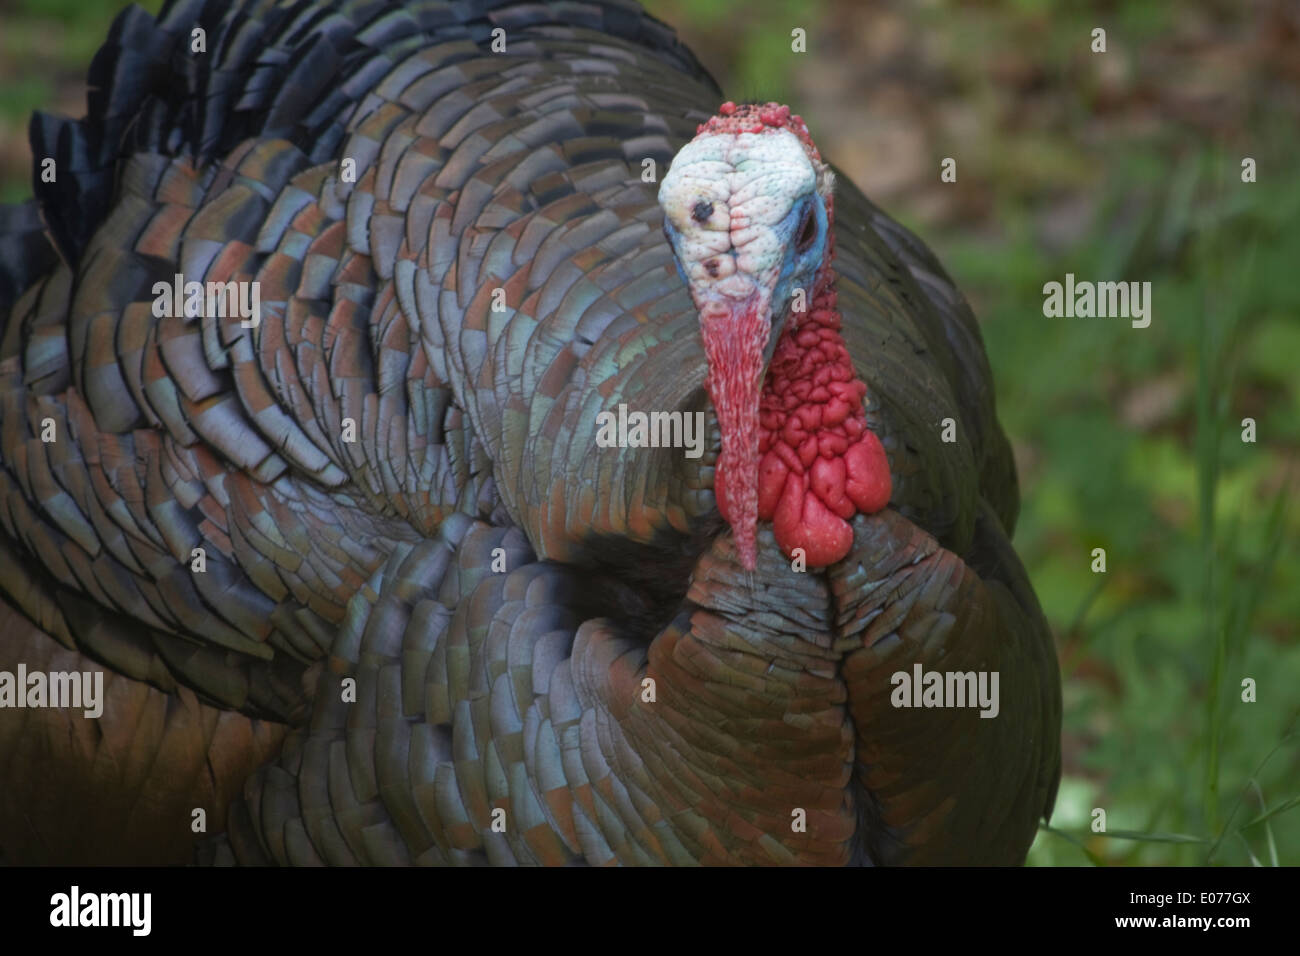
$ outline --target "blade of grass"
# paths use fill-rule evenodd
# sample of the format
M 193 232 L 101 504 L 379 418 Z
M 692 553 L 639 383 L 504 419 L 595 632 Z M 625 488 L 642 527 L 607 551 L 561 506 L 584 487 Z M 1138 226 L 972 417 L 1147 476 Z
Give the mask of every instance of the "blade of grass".
M 1066 831 L 1057 829 L 1045 823 L 1040 823 L 1039 828 L 1044 831 L 1056 835 L 1079 848 L 1094 866 L 1102 867 L 1106 865 L 1105 860 L 1092 851 L 1079 839 Z
M 1234 650 L 1239 652 L 1244 649 L 1246 635 L 1265 587 L 1271 582 L 1275 565 L 1281 552 L 1286 516 L 1286 504 L 1290 491 L 1290 482 L 1283 482 L 1275 495 L 1269 511 L 1268 523 L 1269 535 L 1259 562 L 1242 586 L 1236 589 L 1228 611 L 1229 633 L 1233 636 Z
M 1242 825 L 1241 830 L 1257 824 L 1268 821 L 1269 819 L 1300 805 L 1300 794 L 1293 797 L 1257 816 L 1253 819 Z
M 1065 647 L 1060 666 L 1064 681 L 1072 676 L 1086 647 L 1086 640 L 1083 631 L 1083 624 L 1087 614 L 1099 596 L 1106 583 L 1107 575 L 1099 575 L 1080 603 L 1069 625 L 1063 633 Z M 1095 636 L 1095 628 L 1091 632 Z
M 1210 678 L 1206 696 L 1206 764 L 1203 803 L 1208 832 L 1218 830 L 1220 710 L 1223 666 L 1226 653 L 1222 632 L 1216 625 L 1218 616 L 1215 598 L 1216 578 L 1215 492 L 1218 476 L 1218 434 L 1214 412 L 1214 387 L 1211 368 L 1211 355 L 1215 353 L 1207 269 L 1211 268 L 1210 256 L 1204 253 L 1207 242 L 1197 244 L 1202 253 L 1202 276 L 1207 277 L 1198 317 L 1196 398 L 1195 403 L 1196 435 L 1196 461 L 1199 508 L 1200 545 L 1202 553 L 1202 594 L 1205 637 L 1211 648 Z
M 1300 714 L 1297 714 L 1291 721 L 1280 740 L 1261 761 L 1250 776 L 1247 783 L 1240 790 L 1227 819 L 1207 854 L 1204 862 L 1207 866 L 1212 860 L 1240 806 L 1249 786 L 1259 775 L 1274 755 L 1296 736 L 1295 724 L 1300 721 Z M 1296 801 L 1300 800 L 1299 796 L 1282 805 L 1281 809 L 1286 809 Z M 1276 815 L 1280 810 L 1276 807 L 1268 816 Z M 1255 819 L 1252 824 L 1259 821 Z
M 1157 823 L 1163 819 L 1168 810 L 1171 799 L 1169 795 L 1165 795 L 1158 806 L 1153 807 L 1147 815 L 1141 830 L 1113 830 L 1108 832 L 1125 834 L 1130 833 L 1158 833 L 1163 832 L 1157 829 Z M 1132 866 L 1141 865 L 1141 857 L 1144 850 L 1143 841 L 1132 841 L 1132 846 L 1128 853 L 1122 858 L 1123 865 Z M 1167 841 L 1149 841 L 1153 842 L 1169 842 Z
M 1185 834 L 1161 832 L 1149 832 L 1126 830 L 1109 830 L 1094 835 L 1099 837 L 1144 842 L 1190 844 L 1204 844 L 1209 842 L 1206 838 Z
M 1271 865 L 1275 867 L 1279 865 L 1276 847 L 1271 825 L 1265 820 L 1264 824 L 1266 840 L 1268 846 Z M 1267 813 L 1268 809 L 1264 794 L 1257 781 L 1252 781 L 1253 786 L 1260 804 L 1262 812 Z M 1243 828 L 1239 828 L 1237 834 L 1249 846 L 1242 832 Z
M 1249 844 L 1238 830 L 1235 834 L 1242 843 L 1249 858 L 1253 866 L 1258 867 L 1262 867 L 1263 865 L 1254 854 Z

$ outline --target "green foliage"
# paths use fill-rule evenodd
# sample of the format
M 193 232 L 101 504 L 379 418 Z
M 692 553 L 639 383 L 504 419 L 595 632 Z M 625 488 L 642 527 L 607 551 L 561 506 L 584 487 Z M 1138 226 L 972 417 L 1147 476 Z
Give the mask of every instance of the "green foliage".
M 48 75 L 53 67 L 83 76 L 94 54 L 103 42 L 113 19 L 130 4 L 130 0 L 19 0 L 14 11 L 0 10 L 0 51 L 6 64 L 11 64 L 18 73 Z M 162 0 L 141 0 L 140 7 L 155 13 L 162 8 Z M 10 84 L 5 82 L 0 102 L 6 100 Z
M 25 122 L 33 110 L 44 107 L 51 99 L 53 91 L 53 85 L 43 77 L 29 76 L 16 79 L 6 84 L 0 99 L 0 120 L 17 124 Z
M 686 26 L 699 31 L 705 39 L 692 41 L 695 51 L 708 66 L 725 60 L 730 66 L 723 89 L 736 101 L 790 101 L 792 92 L 790 80 L 795 63 L 791 53 L 792 31 L 796 26 L 807 31 L 809 45 L 815 29 L 825 21 L 826 0 L 645 0 L 644 5 L 650 12 L 674 26 Z
M 1031 853 L 1031 863 L 1200 863 L 1300 862 L 1300 813 L 1294 813 L 1300 751 L 1289 734 L 1300 711 L 1300 656 L 1295 653 L 1294 622 L 1300 618 L 1299 515 L 1285 504 L 1297 489 L 1293 463 L 1300 440 L 1295 362 L 1300 335 L 1291 263 L 1300 262 L 1300 236 L 1290 225 L 1300 213 L 1300 182 L 1280 177 L 1243 185 L 1236 157 L 1205 147 L 1165 176 L 1139 152 L 1116 160 L 1089 236 L 1057 256 L 1048 256 L 1017 223 L 1026 210 L 1006 209 L 1007 241 L 947 236 L 936 242 L 951 272 L 982 305 L 983 328 L 997 383 L 1002 421 L 1030 461 L 1016 543 L 1062 644 L 1066 699 L 1067 776 L 1053 825 L 1083 845 L 1043 832 Z M 1152 281 L 1154 303 L 1152 327 L 1133 330 L 1124 319 L 1045 319 L 1041 285 L 1069 271 L 1077 276 Z M 1124 418 L 1153 383 L 1164 380 L 1174 394 L 1164 415 L 1140 428 Z M 1108 573 L 1094 577 L 1087 568 L 1092 547 L 1107 548 Z M 1107 809 L 1108 835 L 1090 833 L 1092 807 Z M 1241 419 L 1257 419 L 1258 443 L 1241 442 Z M 1241 680 L 1257 681 L 1257 703 L 1241 702 Z M 1155 830 L 1191 835 L 1172 842 Z

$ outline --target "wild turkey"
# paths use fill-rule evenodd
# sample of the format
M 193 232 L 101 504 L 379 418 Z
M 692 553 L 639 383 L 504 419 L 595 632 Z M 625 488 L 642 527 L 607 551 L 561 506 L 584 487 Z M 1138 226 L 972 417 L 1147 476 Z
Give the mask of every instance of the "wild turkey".
M 33 118 L 35 203 L 5 209 L 0 220 L 0 430 L 1 672 L 106 671 L 103 717 L 57 707 L 0 709 L 0 847 L 7 861 L 367 863 L 1014 863 L 1022 861 L 1059 780 L 1060 687 L 1052 640 L 1010 539 L 1019 503 L 975 317 L 929 250 L 823 164 L 801 119 L 774 105 L 719 105 L 723 94 L 670 30 L 628 1 L 175 0 L 155 20 L 135 7 L 122 13 L 91 69 L 87 119 Z M 597 442 L 598 420 L 626 410 L 707 415 L 704 453 Z M 993 720 L 973 707 L 899 706 L 897 674 L 995 672 L 1001 697 Z M 207 305 L 173 315 L 155 289 L 186 282 L 257 282 L 261 319 L 254 325 Z

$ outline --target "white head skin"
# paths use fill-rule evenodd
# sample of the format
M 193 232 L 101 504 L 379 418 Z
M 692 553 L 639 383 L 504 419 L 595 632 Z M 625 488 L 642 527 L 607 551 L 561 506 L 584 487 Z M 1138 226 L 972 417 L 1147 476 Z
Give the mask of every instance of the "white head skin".
M 661 184 L 658 198 L 665 215 L 664 229 L 698 311 L 709 370 L 707 387 L 718 417 L 723 446 L 715 478 L 715 491 L 722 516 L 732 525 L 743 564 L 754 567 L 757 510 L 759 403 L 767 363 L 787 321 L 794 289 L 802 289 L 807 304 L 825 256 L 829 231 L 828 203 L 833 177 L 810 142 L 784 125 L 795 122 L 806 138 L 803 122 L 782 107 L 739 107 L 725 103 L 721 114 L 679 151 Z
M 766 129 L 758 133 L 704 133 L 680 149 L 661 185 L 659 199 L 680 268 L 700 312 L 731 311 L 734 304 L 756 295 L 767 299 L 763 304 L 770 309 L 783 268 L 787 265 L 791 217 L 817 190 L 819 175 L 800 140 L 786 129 Z M 800 257 L 807 261 L 790 263 L 810 287 L 821 256 Z

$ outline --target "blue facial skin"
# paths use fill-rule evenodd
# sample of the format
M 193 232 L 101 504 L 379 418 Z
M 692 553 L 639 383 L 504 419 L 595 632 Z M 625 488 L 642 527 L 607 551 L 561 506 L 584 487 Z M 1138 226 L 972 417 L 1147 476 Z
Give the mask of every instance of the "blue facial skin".
M 804 309 L 810 308 L 814 282 L 825 253 L 827 237 L 827 217 L 824 199 L 815 192 L 804 201 L 793 206 L 790 212 L 775 228 L 787 253 L 774 288 L 772 300 L 773 329 L 765 350 L 765 360 L 769 360 L 787 320 L 794 289 L 804 288 Z M 804 216 L 811 210 L 811 223 L 805 228 Z M 805 242 L 803 249 L 799 248 L 801 239 Z
M 689 280 L 680 263 L 679 243 L 680 231 L 673 225 L 666 215 L 663 221 L 663 230 L 673 253 L 673 262 L 677 272 L 683 283 L 689 288 Z
M 809 307 L 813 284 L 825 253 L 827 234 L 827 217 L 824 199 L 815 192 L 793 206 L 788 214 L 773 227 L 785 250 L 785 257 L 773 291 L 771 308 L 773 326 L 765 351 L 765 362 L 770 359 L 785 324 L 794 290 L 802 287 L 805 291 L 805 308 Z M 680 263 L 679 245 L 680 231 L 665 217 L 664 232 L 674 252 L 674 265 L 683 282 L 690 285 Z M 805 215 L 812 217 L 810 227 L 805 229 Z M 800 239 L 806 242 L 800 249 Z

